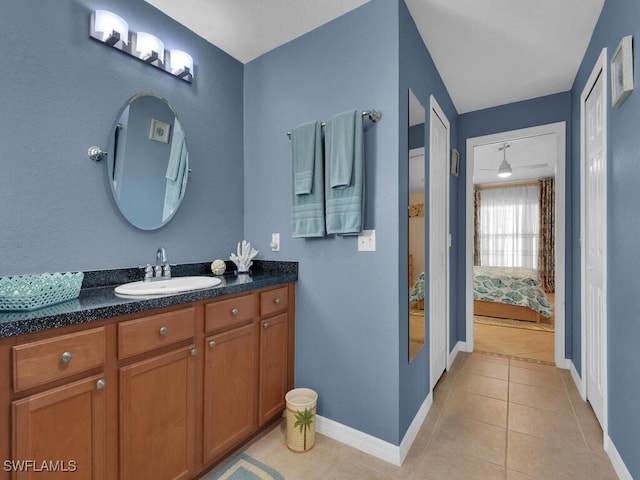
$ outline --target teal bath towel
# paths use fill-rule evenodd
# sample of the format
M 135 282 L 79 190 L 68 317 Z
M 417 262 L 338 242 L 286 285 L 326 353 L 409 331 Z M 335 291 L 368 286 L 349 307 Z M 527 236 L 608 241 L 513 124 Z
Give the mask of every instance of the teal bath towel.
M 291 136 L 292 146 L 292 214 L 291 221 L 293 238 L 316 237 L 325 237 L 324 194 L 324 166 L 321 123 L 319 121 L 302 125 L 294 129 Z
M 166 182 L 165 199 L 163 213 L 163 221 L 173 214 L 182 196 L 185 184 L 188 178 L 187 164 L 188 160 L 188 154 L 183 131 L 178 121 L 174 123 L 173 134 L 171 144 L 170 156 L 166 173 Z
M 327 124 L 325 132 L 326 165 L 325 178 L 326 216 L 326 229 L 328 234 L 358 234 L 362 231 L 364 216 L 364 187 L 365 183 L 364 164 L 363 123 L 361 114 L 355 110 L 334 116 Z

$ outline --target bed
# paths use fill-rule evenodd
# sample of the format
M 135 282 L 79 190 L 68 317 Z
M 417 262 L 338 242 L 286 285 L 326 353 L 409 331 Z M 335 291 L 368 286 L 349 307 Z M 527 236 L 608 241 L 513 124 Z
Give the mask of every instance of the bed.
M 409 300 L 410 308 L 424 310 L 424 295 L 425 291 L 424 278 L 424 272 L 422 272 L 414 282 L 413 279 L 413 256 L 411 253 L 409 256 L 409 283 L 410 287 Z
M 552 314 L 552 309 L 549 301 L 540 283 L 538 275 L 534 270 L 524 268 L 482 267 L 474 266 L 474 315 L 515 319 L 540 323 L 540 317 L 550 318 Z

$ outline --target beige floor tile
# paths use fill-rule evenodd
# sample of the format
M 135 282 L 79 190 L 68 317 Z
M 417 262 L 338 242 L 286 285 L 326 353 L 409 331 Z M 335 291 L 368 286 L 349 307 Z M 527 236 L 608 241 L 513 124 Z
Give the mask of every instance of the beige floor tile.
M 569 411 L 565 412 L 554 412 L 512 403 L 509 405 L 508 422 L 508 426 L 509 430 L 537 437 L 552 443 L 560 448 L 580 449 L 583 450 L 587 447 L 582 434 L 579 428 L 573 412 Z
M 507 468 L 507 471 L 506 480 L 536 480 L 535 477 L 532 477 L 513 470 L 508 470 Z
M 589 457 L 589 453 L 586 449 L 581 451 L 558 448 L 554 445 L 550 445 L 547 441 L 516 432 L 510 431 L 508 441 L 507 468 L 543 480 L 597 480 Z
M 425 456 L 424 460 L 414 478 L 420 480 L 503 480 L 505 473 L 504 467 L 470 457 L 460 455 L 453 452 L 447 455 L 440 452 L 428 452 Z
M 603 434 L 602 430 L 599 425 L 586 427 L 582 426 L 580 427 L 586 444 L 589 451 L 595 455 L 600 457 L 604 457 L 608 458 L 603 446 Z
M 542 364 L 535 362 L 515 359 L 511 358 L 510 361 L 510 366 L 515 367 L 546 372 L 555 372 L 559 369 L 552 365 Z
M 509 379 L 511 382 L 535 386 L 552 389 L 564 392 L 565 388 L 563 380 L 557 371 L 545 371 L 533 369 L 527 369 L 515 366 L 511 366 L 509 372 Z
M 515 403 L 551 411 L 571 413 L 572 408 L 566 392 L 516 383 L 509 383 L 509 401 Z
M 427 448 L 427 453 L 446 455 L 450 452 L 454 452 L 488 462 L 503 466 L 505 459 L 506 432 L 504 428 L 472 420 L 457 418 L 443 418 L 437 427 L 432 439 Z
M 509 365 L 509 358 L 505 356 L 491 355 L 492 352 L 484 353 L 472 352 L 469 358 L 476 360 L 483 361 L 505 365 Z
M 508 394 L 508 381 L 479 375 L 462 373 L 457 377 L 453 390 L 456 391 L 464 391 L 502 400 L 507 400 Z
M 468 419 L 482 422 L 501 427 L 506 427 L 507 419 L 507 401 L 500 400 L 460 390 L 452 392 L 447 402 L 442 415 L 443 420 L 449 418 Z
M 618 476 L 611 462 L 606 454 L 603 456 L 592 456 L 591 459 L 594 467 L 595 477 L 599 480 L 618 480 Z
M 504 380 L 508 380 L 508 366 L 485 361 L 478 360 L 474 358 L 467 361 L 461 370 L 461 373 L 475 374 Z

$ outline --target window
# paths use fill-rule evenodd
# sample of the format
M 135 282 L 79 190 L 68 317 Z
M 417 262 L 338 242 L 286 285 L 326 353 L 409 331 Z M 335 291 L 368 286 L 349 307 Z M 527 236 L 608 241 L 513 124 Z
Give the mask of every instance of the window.
M 538 269 L 540 209 L 539 204 L 539 189 L 537 185 L 529 186 L 483 189 L 480 193 L 480 220 L 479 229 L 480 251 L 480 265 L 485 266 L 520 267 Z

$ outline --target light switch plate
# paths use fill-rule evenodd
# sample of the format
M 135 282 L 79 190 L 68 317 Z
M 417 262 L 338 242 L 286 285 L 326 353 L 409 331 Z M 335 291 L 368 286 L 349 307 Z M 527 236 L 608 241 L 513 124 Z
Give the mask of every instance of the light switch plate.
M 376 251 L 376 243 L 375 230 L 363 230 L 358 237 L 358 251 Z
M 272 235 L 270 245 L 272 251 L 280 251 L 280 234 L 278 233 L 272 233 Z

